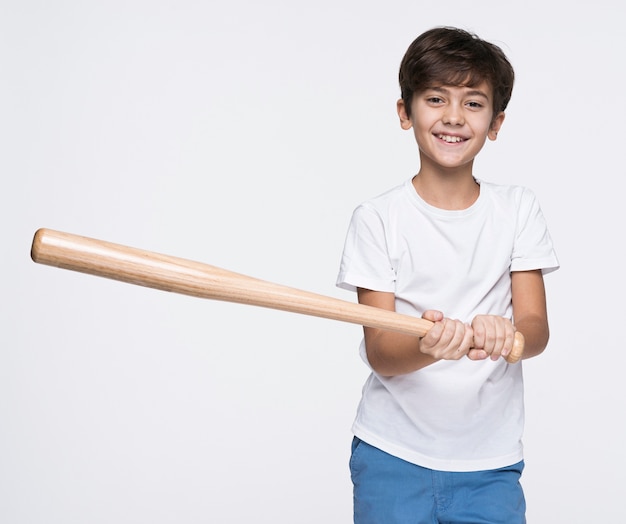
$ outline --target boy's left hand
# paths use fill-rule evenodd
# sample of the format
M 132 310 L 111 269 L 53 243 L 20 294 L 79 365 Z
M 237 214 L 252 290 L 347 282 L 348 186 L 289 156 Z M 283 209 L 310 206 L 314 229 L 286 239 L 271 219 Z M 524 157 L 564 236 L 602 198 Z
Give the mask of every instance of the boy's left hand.
M 515 333 L 515 328 L 510 320 L 500 316 L 490 315 L 477 315 L 473 320 L 471 326 L 472 326 L 474 339 L 473 348 L 468 352 L 468 357 L 473 360 L 481 360 L 489 358 L 494 361 L 501 357 L 506 357 L 511 351 L 513 346 Z

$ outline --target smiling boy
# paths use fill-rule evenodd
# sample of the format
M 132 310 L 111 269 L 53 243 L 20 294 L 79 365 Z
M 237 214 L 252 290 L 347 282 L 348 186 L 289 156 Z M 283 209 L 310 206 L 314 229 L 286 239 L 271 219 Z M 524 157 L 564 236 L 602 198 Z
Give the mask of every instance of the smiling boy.
M 510 353 L 516 329 L 526 337 L 524 359 L 539 355 L 547 345 L 549 334 L 543 275 L 560 267 L 543 216 L 534 194 L 524 187 L 497 185 L 477 179 L 473 172 L 473 161 L 488 139 L 495 140 L 503 124 L 514 81 L 514 71 L 500 48 L 460 29 L 445 27 L 426 31 L 409 46 L 400 66 L 401 98 L 396 105 L 402 129 L 414 132 L 421 164 L 418 173 L 399 186 L 356 207 L 348 230 L 337 285 L 357 292 L 360 303 L 432 320 L 435 326 L 421 338 L 365 327 L 360 354 L 370 369 L 353 427 L 354 435 L 350 465 L 354 491 L 354 520 L 356 524 L 483 523 L 525 523 L 525 498 L 519 481 L 524 466 L 521 440 L 524 420 L 522 363 L 510 364 L 503 358 Z

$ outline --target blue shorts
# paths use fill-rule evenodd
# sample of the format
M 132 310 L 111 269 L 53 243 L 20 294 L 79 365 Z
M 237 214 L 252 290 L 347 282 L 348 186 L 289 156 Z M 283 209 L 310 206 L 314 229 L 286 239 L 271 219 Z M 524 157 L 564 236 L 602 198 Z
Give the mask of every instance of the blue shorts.
M 355 437 L 353 441 L 350 468 L 354 491 L 354 524 L 524 524 L 526 504 L 522 488 L 519 481 L 524 467 L 523 461 L 500 469 L 473 472 L 446 472 L 432 470 L 418 466 L 388 454 L 366 443 Z

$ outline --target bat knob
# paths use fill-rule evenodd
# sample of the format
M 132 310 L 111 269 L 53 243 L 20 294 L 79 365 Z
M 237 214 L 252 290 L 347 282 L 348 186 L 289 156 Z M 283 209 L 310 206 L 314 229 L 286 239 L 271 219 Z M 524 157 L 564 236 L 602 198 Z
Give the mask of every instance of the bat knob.
M 506 361 L 512 364 L 516 363 L 522 358 L 524 351 L 525 340 L 523 334 L 520 332 L 516 332 L 515 334 L 513 346 L 511 352 L 506 356 Z

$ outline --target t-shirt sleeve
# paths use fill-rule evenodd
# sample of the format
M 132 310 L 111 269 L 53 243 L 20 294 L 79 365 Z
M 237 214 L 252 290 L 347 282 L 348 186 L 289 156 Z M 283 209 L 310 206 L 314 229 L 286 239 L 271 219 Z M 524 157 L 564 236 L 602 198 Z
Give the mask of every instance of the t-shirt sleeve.
M 380 216 L 375 210 L 365 205 L 361 205 L 354 211 L 346 237 L 345 244 L 336 285 L 341 288 L 354 291 L 359 287 L 376 291 L 394 292 L 396 276 L 388 255 L 385 226 Z
M 541 269 L 544 274 L 554 271 L 560 266 L 545 219 L 535 195 L 529 189 L 524 189 L 520 199 L 517 229 L 514 249 L 512 254 L 511 271 L 525 271 Z

